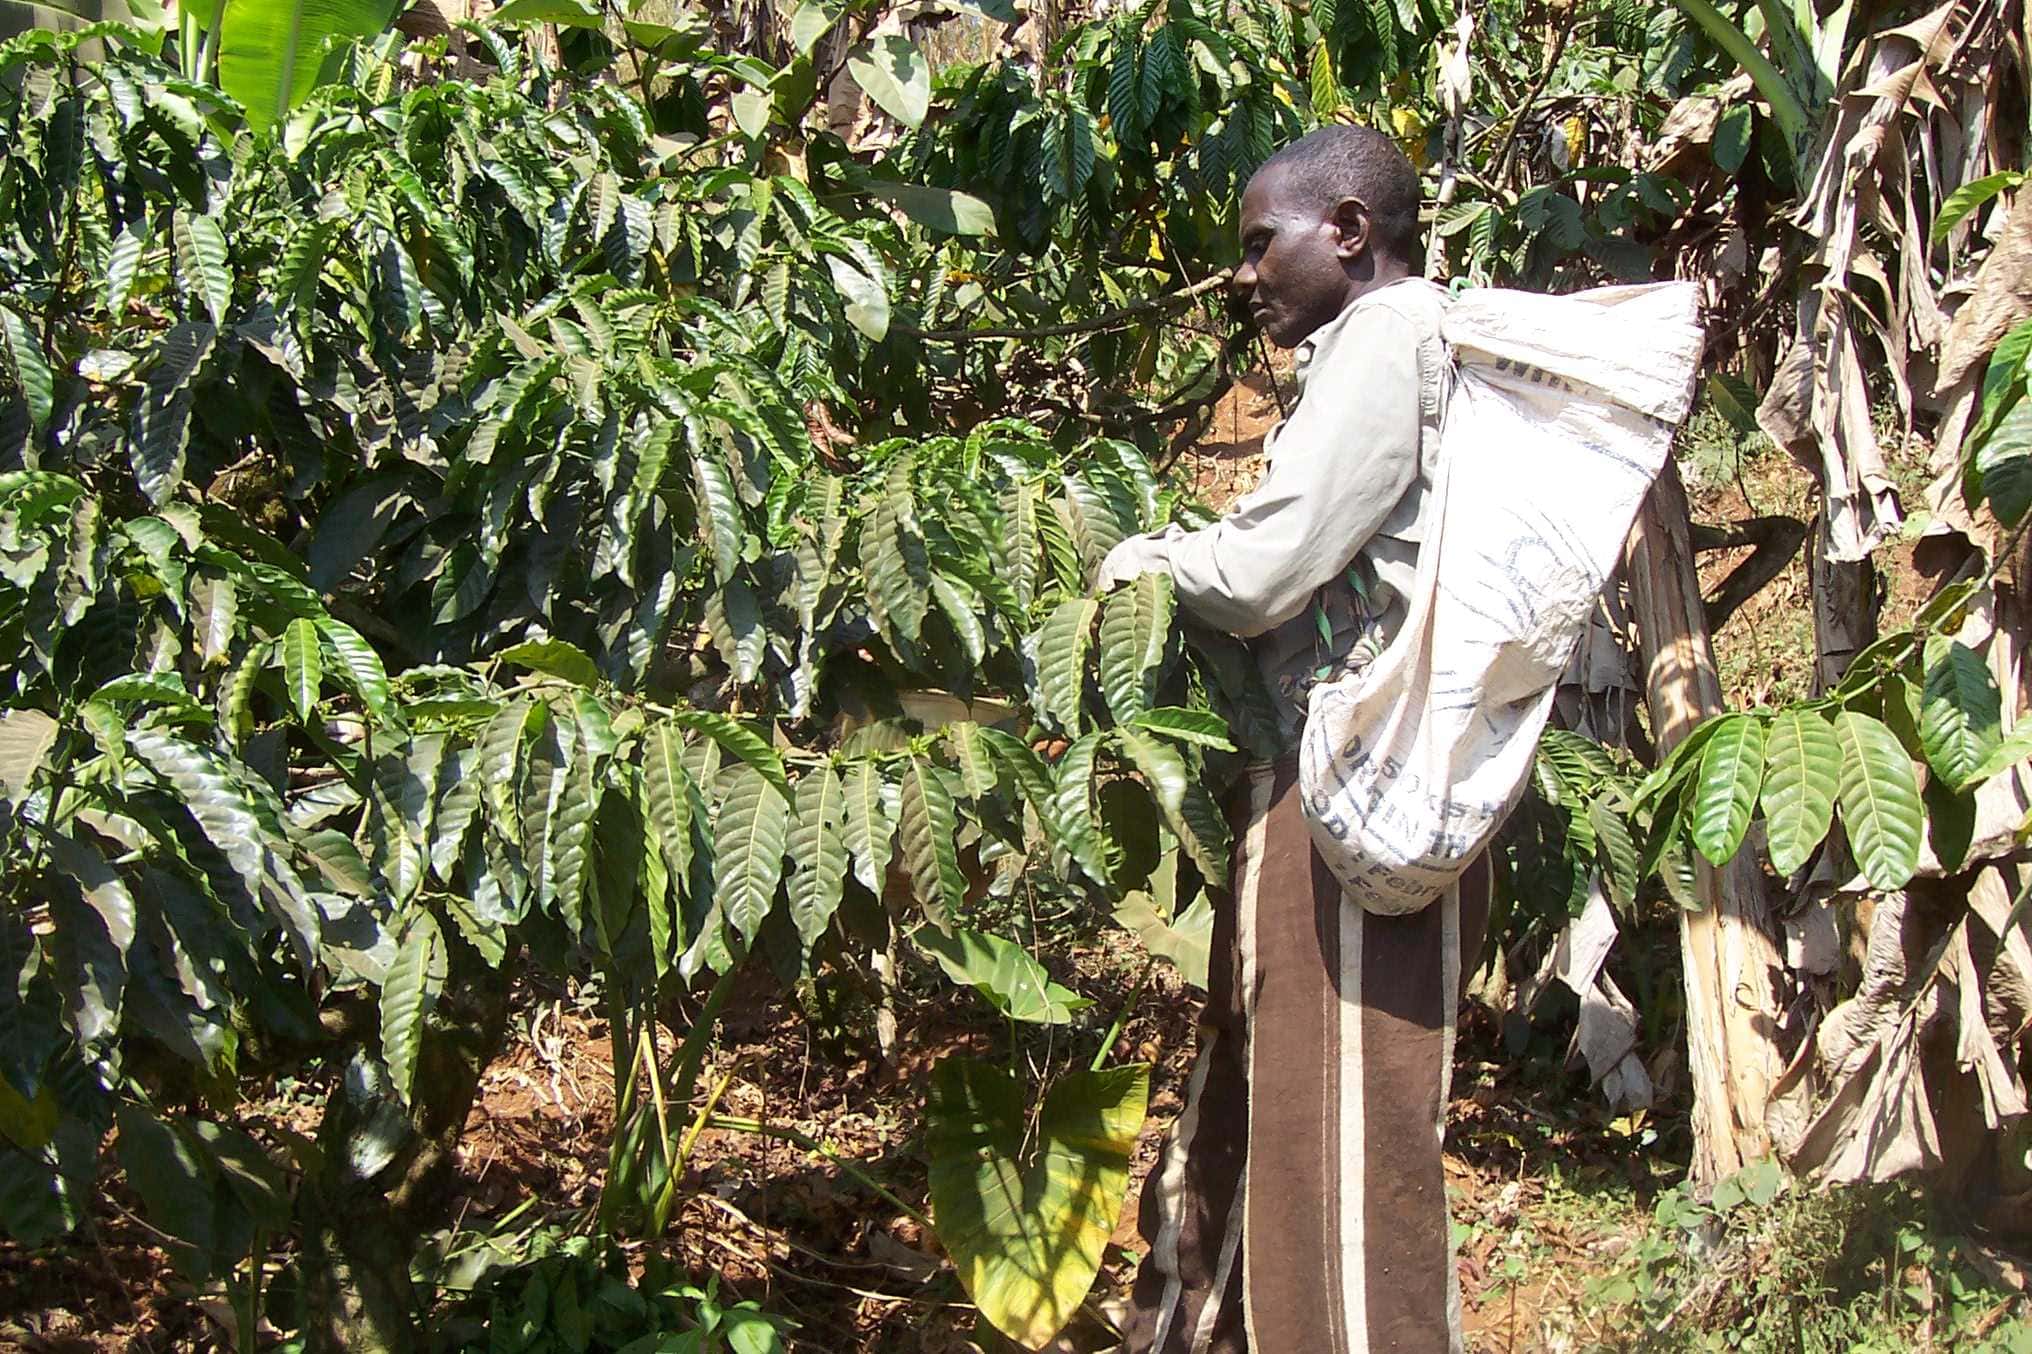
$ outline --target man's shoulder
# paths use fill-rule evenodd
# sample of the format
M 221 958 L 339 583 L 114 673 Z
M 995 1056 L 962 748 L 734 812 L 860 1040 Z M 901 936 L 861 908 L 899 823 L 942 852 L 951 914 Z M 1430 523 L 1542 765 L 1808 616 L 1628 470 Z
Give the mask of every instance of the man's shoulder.
M 1420 278 L 1407 278 L 1370 291 L 1356 300 L 1350 312 L 1372 311 L 1396 316 L 1421 329 L 1438 332 L 1447 297 L 1445 289 L 1433 282 Z

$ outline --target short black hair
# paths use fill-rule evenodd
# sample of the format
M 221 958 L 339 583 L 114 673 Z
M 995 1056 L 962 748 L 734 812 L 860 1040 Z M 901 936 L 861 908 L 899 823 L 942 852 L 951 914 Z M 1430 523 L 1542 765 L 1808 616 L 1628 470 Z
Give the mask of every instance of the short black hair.
M 1260 173 L 1276 168 L 1291 172 L 1293 184 L 1324 212 L 1345 197 L 1356 197 L 1368 207 L 1381 251 L 1406 264 L 1422 263 L 1424 249 L 1419 223 L 1421 192 L 1417 171 L 1393 139 L 1366 126 L 1330 125 L 1311 132 L 1273 154 L 1259 169 Z

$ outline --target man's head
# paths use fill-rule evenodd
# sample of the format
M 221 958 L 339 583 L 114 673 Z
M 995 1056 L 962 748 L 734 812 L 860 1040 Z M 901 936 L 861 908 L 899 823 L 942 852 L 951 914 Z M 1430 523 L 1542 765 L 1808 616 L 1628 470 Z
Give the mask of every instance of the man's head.
M 1243 259 L 1231 286 L 1236 298 L 1270 339 L 1283 348 L 1297 345 L 1365 291 L 1415 273 L 1423 262 L 1419 226 L 1420 187 L 1416 171 L 1390 138 L 1365 127 L 1330 126 L 1311 133 L 1271 156 L 1251 179 L 1242 198 L 1240 228 Z

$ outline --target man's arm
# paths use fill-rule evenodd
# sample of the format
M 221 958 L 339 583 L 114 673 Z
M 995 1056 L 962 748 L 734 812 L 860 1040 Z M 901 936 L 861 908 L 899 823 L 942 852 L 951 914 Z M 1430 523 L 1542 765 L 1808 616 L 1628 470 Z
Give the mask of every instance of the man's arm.
M 1316 588 L 1339 576 L 1391 512 L 1418 474 L 1420 447 L 1420 331 L 1392 307 L 1371 306 L 1356 314 L 1308 376 L 1299 408 L 1277 433 L 1271 468 L 1263 482 L 1218 521 L 1195 532 L 1177 526 L 1122 542 L 1103 562 L 1098 584 L 1104 589 L 1143 572 L 1169 572 L 1182 605 L 1204 624 L 1245 637 L 1265 633 L 1302 612 Z

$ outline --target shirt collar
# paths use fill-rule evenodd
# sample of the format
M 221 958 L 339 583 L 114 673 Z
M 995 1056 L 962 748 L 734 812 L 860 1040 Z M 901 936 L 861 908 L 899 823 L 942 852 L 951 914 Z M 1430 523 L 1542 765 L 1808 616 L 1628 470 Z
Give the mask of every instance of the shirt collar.
M 1353 297 L 1336 316 L 1322 325 L 1296 347 L 1294 360 L 1296 380 L 1302 396 L 1309 372 L 1335 345 L 1343 334 L 1355 310 L 1370 298 L 1412 279 L 1404 277 Z

